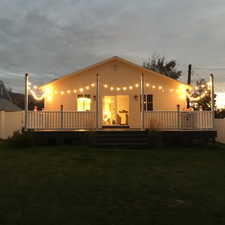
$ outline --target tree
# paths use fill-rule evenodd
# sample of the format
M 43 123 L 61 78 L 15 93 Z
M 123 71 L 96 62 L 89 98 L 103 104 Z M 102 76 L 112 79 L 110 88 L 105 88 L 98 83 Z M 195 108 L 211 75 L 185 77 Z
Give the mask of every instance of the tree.
M 211 88 L 210 84 L 204 79 L 202 78 L 197 81 L 196 80 L 196 85 L 195 90 L 191 93 L 191 97 L 192 107 L 196 110 L 202 109 L 203 110 L 211 110 Z M 214 95 L 214 100 L 216 97 L 216 95 Z
M 178 79 L 181 77 L 182 73 L 182 71 L 176 69 L 176 60 L 172 60 L 166 61 L 165 57 L 163 56 L 155 56 L 153 55 L 152 57 L 148 58 L 149 59 L 143 62 L 143 67 L 147 69 L 155 71 L 177 80 Z

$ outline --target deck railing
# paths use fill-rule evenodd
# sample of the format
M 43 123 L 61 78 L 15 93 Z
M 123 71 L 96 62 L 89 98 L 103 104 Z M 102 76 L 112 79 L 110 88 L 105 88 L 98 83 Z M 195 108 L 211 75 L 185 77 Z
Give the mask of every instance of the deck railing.
M 145 128 L 154 129 L 209 129 L 213 128 L 213 113 L 210 111 L 195 111 L 191 112 L 175 111 L 151 111 L 149 112 L 145 112 Z
M 196 111 L 192 112 L 174 111 L 152 111 L 144 113 L 144 128 L 153 129 L 209 129 L 213 128 L 213 113 L 209 111 Z M 28 121 L 27 128 L 30 129 L 96 129 L 96 112 L 80 112 L 74 111 L 70 112 L 60 111 L 28 111 Z
M 96 122 L 95 112 L 80 112 L 74 111 L 70 112 L 60 111 L 29 111 L 28 114 L 28 129 L 90 129 L 95 128 Z

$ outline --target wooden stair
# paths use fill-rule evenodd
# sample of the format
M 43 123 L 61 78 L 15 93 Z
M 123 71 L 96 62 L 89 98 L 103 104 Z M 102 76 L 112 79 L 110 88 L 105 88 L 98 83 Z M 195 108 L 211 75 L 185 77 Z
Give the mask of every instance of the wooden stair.
M 117 130 L 115 131 L 96 131 L 94 135 L 94 142 L 93 144 L 98 147 L 129 147 L 127 148 L 143 147 L 143 148 L 147 146 L 148 144 L 148 134 L 144 131 L 126 131 L 122 130 L 122 131 Z

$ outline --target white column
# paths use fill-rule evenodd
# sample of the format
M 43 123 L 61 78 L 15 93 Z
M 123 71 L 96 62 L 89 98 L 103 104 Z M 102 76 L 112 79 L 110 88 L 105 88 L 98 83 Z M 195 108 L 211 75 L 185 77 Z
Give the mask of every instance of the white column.
M 28 73 L 25 73 L 25 102 L 24 100 L 25 108 L 24 106 L 25 110 L 25 114 L 24 125 L 24 130 L 27 131 L 28 123 L 28 80 L 29 76 Z
M 215 106 L 214 91 L 214 75 L 212 74 L 210 74 L 211 89 L 211 105 L 212 119 L 212 128 L 214 128 L 214 115 L 215 117 L 214 112 Z
M 144 75 L 142 71 L 141 78 L 141 94 L 140 98 L 141 104 L 141 129 L 144 130 Z
M 96 74 L 96 129 L 100 128 L 99 127 L 99 98 L 100 100 L 99 91 L 99 76 L 100 75 Z

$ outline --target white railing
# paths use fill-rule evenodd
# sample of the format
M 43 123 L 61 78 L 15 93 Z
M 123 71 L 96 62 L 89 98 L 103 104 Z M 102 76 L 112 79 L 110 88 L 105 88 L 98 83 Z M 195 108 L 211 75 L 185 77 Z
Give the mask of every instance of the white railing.
M 192 112 L 174 111 L 151 111 L 149 112 L 145 112 L 145 128 L 154 129 L 209 129 L 213 128 L 213 113 L 210 111 L 196 111 Z
M 95 112 L 89 112 L 91 111 L 84 112 L 80 112 L 72 111 L 74 112 L 56 111 L 29 111 L 28 114 L 28 129 L 91 129 L 95 128 L 96 124 L 95 119 L 96 121 Z
M 192 112 L 174 111 L 152 111 L 144 113 L 144 127 L 150 129 L 209 129 L 213 128 L 213 113 L 209 111 L 196 111 Z M 78 112 L 74 111 L 70 112 L 60 111 L 28 111 L 28 121 L 27 128 L 30 129 L 96 129 L 96 116 L 95 112 Z

